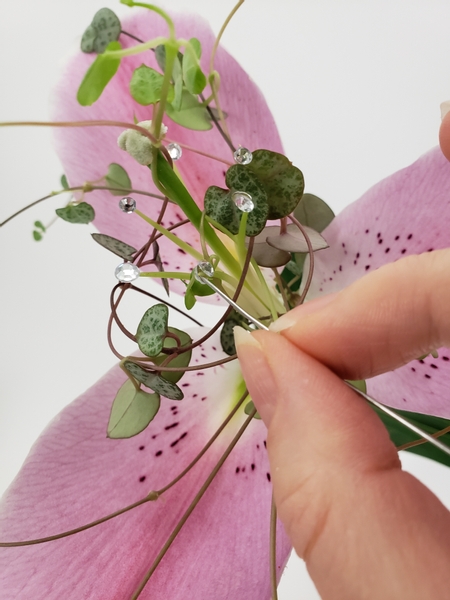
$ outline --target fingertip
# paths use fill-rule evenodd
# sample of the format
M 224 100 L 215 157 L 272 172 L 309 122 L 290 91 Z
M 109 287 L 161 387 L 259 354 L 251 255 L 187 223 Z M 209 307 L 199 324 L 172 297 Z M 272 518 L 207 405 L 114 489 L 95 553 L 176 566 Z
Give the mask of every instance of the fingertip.
M 439 144 L 441 148 L 442 152 L 446 158 L 450 161 L 450 102 L 446 102 L 441 104 L 442 120 L 441 125 L 439 131 Z

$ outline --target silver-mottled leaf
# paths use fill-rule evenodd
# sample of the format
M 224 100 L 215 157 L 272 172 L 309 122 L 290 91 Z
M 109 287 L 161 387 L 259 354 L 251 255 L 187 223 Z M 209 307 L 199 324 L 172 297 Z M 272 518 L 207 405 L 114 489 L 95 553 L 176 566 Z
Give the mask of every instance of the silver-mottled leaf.
M 147 356 L 154 357 L 161 353 L 163 346 L 164 337 L 167 331 L 168 317 L 168 307 L 164 304 L 156 304 L 147 310 L 142 317 L 137 329 L 136 338 L 141 352 Z
M 122 363 L 126 370 L 138 381 L 147 387 L 158 393 L 162 396 L 175 400 L 181 400 L 184 396 L 182 390 L 176 385 L 156 373 L 151 373 L 145 370 L 140 365 L 128 360 Z
M 105 248 L 118 256 L 126 260 L 130 260 L 132 256 L 137 250 L 133 247 L 123 242 L 105 234 L 95 233 L 91 234 L 92 238 L 98 243 Z

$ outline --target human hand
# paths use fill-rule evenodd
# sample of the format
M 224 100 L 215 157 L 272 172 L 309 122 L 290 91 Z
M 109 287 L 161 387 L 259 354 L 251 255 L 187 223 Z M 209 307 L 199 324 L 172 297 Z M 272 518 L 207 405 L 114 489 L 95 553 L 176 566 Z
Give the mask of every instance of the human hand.
M 384 426 L 372 409 L 344 384 L 341 378 L 354 379 L 367 378 L 398 367 L 436 348 L 450 344 L 450 249 L 404 258 L 375 271 L 339 293 L 298 307 L 277 321 L 270 332 L 249 333 L 237 329 L 236 339 L 238 354 L 250 394 L 268 429 L 267 445 L 278 513 L 298 554 L 305 559 L 310 574 L 324 600 L 424 599 L 450 596 L 450 514 L 435 496 L 415 478 L 402 471 L 396 450 Z

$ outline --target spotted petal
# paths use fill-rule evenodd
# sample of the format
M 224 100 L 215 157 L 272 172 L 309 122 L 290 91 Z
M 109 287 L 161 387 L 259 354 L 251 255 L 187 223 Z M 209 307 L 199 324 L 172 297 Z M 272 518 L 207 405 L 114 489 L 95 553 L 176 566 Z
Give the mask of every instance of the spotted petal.
M 339 290 L 371 271 L 405 256 L 450 247 L 450 164 L 444 157 L 439 149 L 434 149 L 406 168 L 379 183 L 371 189 L 359 200 L 345 209 L 323 233 L 330 247 L 315 255 L 315 273 L 309 298 Z M 442 348 L 437 359 L 431 357 L 411 363 L 390 373 L 375 377 L 368 382 L 368 389 L 375 397 L 388 404 L 398 408 L 450 418 L 449 390 L 450 386 L 450 351 Z
M 62 412 L 42 434 L 0 505 L 0 539 L 4 541 L 46 536 L 82 525 L 136 501 L 171 481 L 197 454 L 236 402 L 242 382 L 237 363 L 186 374 L 180 383 L 186 397 L 180 403 L 162 399 L 160 411 L 148 428 L 137 436 L 127 440 L 106 439 L 106 426 L 112 401 L 125 377 L 118 366 Z M 253 420 L 139 598 L 183 600 L 187 597 L 261 600 L 270 598 L 268 537 L 271 488 L 265 445 L 266 430 L 262 422 Z M 102 525 L 67 538 L 37 546 L 0 549 L 0 589 L 4 598 L 47 600 L 94 598 L 123 599 L 131 597 L 160 549 L 231 439 L 245 419 L 242 408 L 222 435 L 190 473 L 156 502 L 149 503 Z M 215 360 L 224 356 L 217 335 L 195 351 L 191 364 Z M 290 547 L 280 526 L 278 549 L 278 574 L 286 561 Z
M 111 119 L 133 123 L 135 118 L 139 121 L 151 119 L 152 107 L 141 106 L 131 98 L 128 86 L 134 69 L 143 63 L 158 69 L 153 53 L 149 51 L 144 54 L 124 58 L 116 76 L 108 85 L 100 99 L 92 107 L 81 107 L 76 100 L 77 89 L 94 57 L 78 52 L 65 67 L 64 74 L 55 91 L 54 119 L 63 121 Z M 227 123 L 234 145 L 241 144 L 251 149 L 264 148 L 280 152 L 282 148 L 273 118 L 260 91 L 234 59 L 224 49 L 219 47 L 214 65 L 221 76 L 220 99 L 222 109 L 228 114 Z M 121 129 L 116 127 L 56 129 L 56 146 L 69 182 L 75 186 L 87 180 L 95 180 L 107 173 L 109 163 L 117 163 L 124 167 L 130 176 L 134 189 L 156 192 L 148 168 L 138 164 L 116 145 Z M 117 200 L 108 192 L 97 191 L 88 196 L 95 208 L 96 216 L 94 223 L 101 232 L 139 248 L 148 238 L 151 228 L 135 215 L 121 213 L 117 206 Z M 228 165 L 185 150 L 177 166 L 185 183 L 198 205 L 202 207 L 205 190 L 211 185 L 224 186 L 224 176 Z M 193 147 L 233 163 L 231 152 L 216 128 L 203 132 L 187 130 L 166 118 L 165 123 L 169 128 L 167 138 Z M 202 69 L 207 72 L 214 36 L 207 23 L 198 17 L 185 15 L 174 17 L 177 35 L 186 39 L 196 37 L 202 42 Z M 152 12 L 146 10 L 133 12 L 132 16 L 123 20 L 122 29 L 143 40 L 166 34 L 166 24 Z M 164 240 L 160 240 L 160 248 L 166 270 L 190 271 L 195 266 L 191 257 Z M 159 200 L 136 196 L 140 209 L 155 219 L 161 204 Z M 199 237 L 193 226 L 187 225 L 178 230 L 180 236 L 195 248 L 200 248 Z M 169 205 L 162 223 L 167 227 L 185 217 L 177 206 Z M 123 34 L 119 39 L 124 48 L 136 43 Z M 184 291 L 184 285 L 176 281 L 171 286 L 174 291 Z

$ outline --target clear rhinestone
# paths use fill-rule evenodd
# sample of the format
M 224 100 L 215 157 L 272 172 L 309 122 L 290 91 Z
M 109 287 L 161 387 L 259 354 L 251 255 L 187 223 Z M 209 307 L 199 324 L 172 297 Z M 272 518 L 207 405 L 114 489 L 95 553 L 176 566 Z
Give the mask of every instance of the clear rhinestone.
M 200 278 L 205 277 L 210 278 L 214 276 L 214 269 L 210 262 L 202 261 L 195 267 L 194 272 L 194 277 L 198 282 L 203 283 Z
M 131 282 L 139 278 L 140 274 L 140 270 L 137 266 L 129 262 L 125 262 L 118 265 L 115 270 L 115 275 L 118 280 L 123 283 Z
M 233 154 L 235 162 L 242 165 L 246 165 L 250 163 L 251 162 L 253 157 L 252 152 L 251 152 L 246 148 L 240 146 Z
M 232 194 L 232 199 L 235 204 L 239 210 L 243 212 L 248 213 L 252 212 L 254 208 L 254 203 L 251 195 L 245 192 L 241 191 L 237 191 Z
M 135 211 L 136 207 L 136 200 L 130 197 L 123 197 L 119 202 L 119 206 L 122 211 L 126 213 L 131 213 Z
M 176 143 L 169 143 L 166 148 L 173 161 L 176 161 L 180 159 L 182 155 L 182 148 Z

